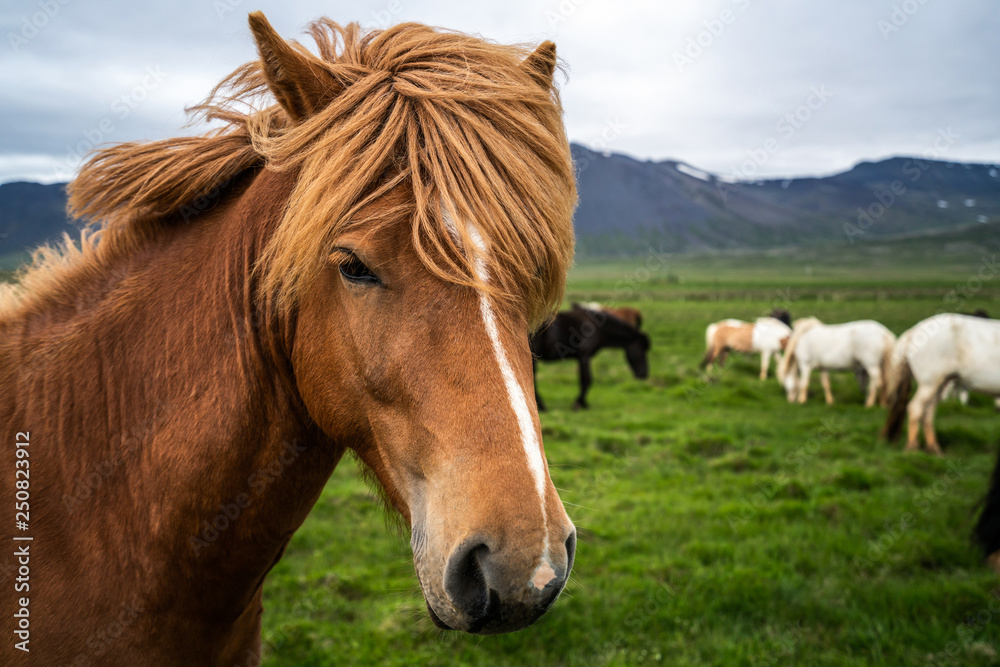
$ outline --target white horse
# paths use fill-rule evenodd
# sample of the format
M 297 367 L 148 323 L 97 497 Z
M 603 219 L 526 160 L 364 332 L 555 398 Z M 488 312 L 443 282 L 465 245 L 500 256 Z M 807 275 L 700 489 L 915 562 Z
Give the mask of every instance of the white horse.
M 968 405 L 970 391 L 967 387 L 960 385 L 955 379 L 947 381 L 941 392 L 939 401 L 947 400 L 955 397 L 964 407 Z M 1000 397 L 996 397 L 994 400 L 995 409 L 1000 413 Z
M 868 394 L 865 403 L 865 407 L 871 407 L 883 392 L 883 368 L 888 362 L 896 340 L 894 335 L 883 325 L 872 320 L 865 320 L 827 326 L 815 317 L 795 321 L 793 334 L 786 344 L 785 356 L 778 368 L 777 375 L 786 392 L 788 402 L 806 403 L 811 371 L 821 370 L 821 380 L 827 404 L 833 404 L 834 400 L 830 386 L 828 370 L 853 370 L 856 364 L 860 364 L 869 375 Z
M 941 456 L 934 426 L 934 414 L 943 387 L 949 383 L 996 397 L 1000 395 L 1000 321 L 958 314 L 939 314 L 920 322 L 900 336 L 893 353 L 887 383 L 890 407 L 883 433 L 892 441 L 900 432 L 905 404 L 908 417 L 907 451 L 919 449 L 919 430 L 922 423 L 927 450 Z M 907 402 L 913 379 L 917 382 L 916 394 Z
M 701 365 L 710 369 L 714 361 L 724 362 L 729 351 L 757 353 L 761 354 L 760 380 L 766 380 L 772 354 L 781 359 L 781 340 L 791 335 L 791 328 L 783 322 L 773 317 L 760 317 L 752 324 L 740 320 L 730 319 L 710 324 L 706 330 L 706 354 Z

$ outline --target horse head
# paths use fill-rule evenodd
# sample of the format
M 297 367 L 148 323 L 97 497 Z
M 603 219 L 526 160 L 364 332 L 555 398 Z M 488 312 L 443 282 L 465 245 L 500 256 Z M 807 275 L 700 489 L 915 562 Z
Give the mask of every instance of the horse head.
M 441 627 L 483 634 L 517 630 L 539 619 L 563 589 L 573 564 L 576 534 L 549 476 L 532 388 L 532 359 L 527 334 L 559 300 L 572 247 L 571 214 L 575 197 L 571 162 L 552 87 L 555 53 L 550 42 L 529 55 L 462 36 L 407 24 L 365 37 L 337 27 L 346 46 L 343 57 L 330 64 L 284 42 L 260 14 L 251 17 L 268 85 L 295 124 L 318 135 L 324 119 L 330 124 L 330 153 L 316 147 L 303 164 L 299 184 L 266 258 L 264 289 L 294 305 L 295 334 L 290 357 L 296 385 L 310 416 L 327 435 L 353 450 L 409 526 L 416 572 L 433 621 Z
M 636 336 L 629 344 L 625 346 L 626 359 L 635 377 L 639 379 L 644 379 L 648 378 L 649 371 L 648 358 L 648 351 L 652 345 L 649 336 L 642 332 L 636 331 Z

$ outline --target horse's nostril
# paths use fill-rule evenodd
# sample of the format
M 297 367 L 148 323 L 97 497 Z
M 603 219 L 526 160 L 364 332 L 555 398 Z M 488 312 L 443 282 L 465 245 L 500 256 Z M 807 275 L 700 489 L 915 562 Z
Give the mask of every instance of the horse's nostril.
M 446 593 L 454 605 L 470 617 L 475 618 L 485 613 L 489 600 L 489 594 L 484 573 L 480 560 L 489 550 L 485 544 L 470 541 L 458 548 L 449 559 L 446 569 L 444 587 Z
M 576 536 L 576 532 L 575 530 L 567 537 L 565 544 L 567 555 L 567 564 L 565 578 L 567 581 L 568 579 L 574 563 L 577 537 Z

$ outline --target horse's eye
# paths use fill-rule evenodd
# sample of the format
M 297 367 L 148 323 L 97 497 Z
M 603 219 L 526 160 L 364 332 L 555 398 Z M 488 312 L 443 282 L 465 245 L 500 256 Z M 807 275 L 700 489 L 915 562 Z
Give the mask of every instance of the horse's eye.
M 360 260 L 355 255 L 351 254 L 348 258 L 341 262 L 340 267 L 341 275 L 350 282 L 358 284 L 381 284 L 381 280 Z

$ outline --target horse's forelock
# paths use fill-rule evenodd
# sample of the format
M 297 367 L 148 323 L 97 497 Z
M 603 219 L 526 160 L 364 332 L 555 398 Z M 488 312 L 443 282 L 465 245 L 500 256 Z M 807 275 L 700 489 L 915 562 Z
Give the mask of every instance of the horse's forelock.
M 418 256 L 431 272 L 446 280 L 475 287 L 529 304 L 529 320 L 538 322 L 559 303 L 572 250 L 571 215 L 576 200 L 572 165 L 554 88 L 544 87 L 523 66 L 526 51 L 409 23 L 367 35 L 323 21 L 312 29 L 322 54 L 335 57 L 328 65 L 341 79 L 355 78 L 340 96 L 296 129 L 258 142 L 272 164 L 301 163 L 299 182 L 284 220 L 268 251 L 264 288 L 290 299 L 318 265 L 315 254 L 348 226 L 359 209 L 375 202 L 385 191 L 379 184 L 390 171 L 412 191 L 412 238 Z M 477 279 L 476 262 L 486 258 L 490 283 Z M 480 257 L 469 231 L 476 231 L 490 252 Z M 466 224 L 449 224 L 448 217 Z
M 295 44 L 290 52 L 308 61 L 308 72 L 322 68 L 325 83 L 336 94 L 299 119 L 274 103 L 262 61 L 247 63 L 227 77 L 193 113 L 222 126 L 203 136 L 117 145 L 95 153 L 69 188 L 70 208 L 74 215 L 104 222 L 121 253 L 134 246 L 134 238 L 148 238 L 157 221 L 217 192 L 244 170 L 261 166 L 298 173 L 298 185 L 261 262 L 262 289 L 291 305 L 302 285 L 317 274 L 335 236 L 356 224 L 376 226 L 408 216 L 414 247 L 427 269 L 445 280 L 486 290 L 498 298 L 527 304 L 530 323 L 539 324 L 560 302 L 573 249 L 572 213 L 576 203 L 575 179 L 557 91 L 550 81 L 555 52 L 548 42 L 533 55 L 525 47 L 497 45 L 475 37 L 410 23 L 370 32 L 322 19 L 309 28 L 319 55 Z M 476 278 L 477 254 L 467 238 L 454 238 L 441 212 L 446 202 L 456 219 L 469 222 L 488 248 L 489 285 Z M 358 213 L 401 184 L 412 193 L 412 206 L 359 222 Z

